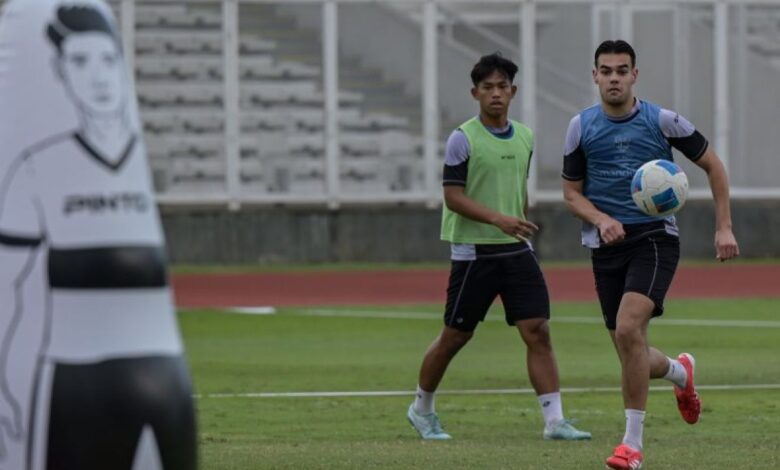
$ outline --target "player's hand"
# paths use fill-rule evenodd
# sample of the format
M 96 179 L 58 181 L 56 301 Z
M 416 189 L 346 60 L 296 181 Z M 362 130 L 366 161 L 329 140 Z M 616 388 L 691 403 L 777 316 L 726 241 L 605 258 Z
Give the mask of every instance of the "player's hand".
M 16 399 L 7 393 L 0 393 L 0 436 L 5 434 L 15 439 L 19 439 L 22 435 L 23 430 L 21 409 Z
M 722 229 L 716 231 L 715 240 L 716 259 L 722 262 L 733 258 L 739 255 L 739 247 L 734 235 L 730 229 Z
M 520 219 L 516 217 L 506 216 L 500 216 L 493 224 L 505 233 L 520 240 L 529 238 L 538 231 L 538 226 L 531 222 Z
M 598 229 L 601 238 L 607 245 L 619 242 L 624 240 L 625 234 L 622 223 L 613 218 L 606 215 L 604 215 L 595 224 Z
M 0 462 L 7 457 L 7 441 L 6 436 L 12 440 L 20 440 L 23 432 L 21 411 L 15 399 L 9 396 L 5 392 L 0 395 Z

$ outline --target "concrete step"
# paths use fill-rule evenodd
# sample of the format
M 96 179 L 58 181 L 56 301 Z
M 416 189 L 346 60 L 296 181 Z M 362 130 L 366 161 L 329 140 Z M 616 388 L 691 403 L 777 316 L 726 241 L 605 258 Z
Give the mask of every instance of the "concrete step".
M 339 86 L 352 90 L 358 90 L 373 93 L 380 95 L 391 95 L 395 97 L 403 97 L 405 92 L 403 84 L 398 82 L 380 81 L 366 80 L 362 79 L 346 78 L 342 77 L 339 81 Z

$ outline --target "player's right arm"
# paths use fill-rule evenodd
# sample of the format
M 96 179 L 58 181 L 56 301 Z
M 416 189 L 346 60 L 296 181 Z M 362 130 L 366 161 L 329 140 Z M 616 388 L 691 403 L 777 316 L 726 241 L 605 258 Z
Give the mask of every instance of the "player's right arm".
M 601 238 L 605 244 L 609 244 L 621 241 L 626 237 L 623 226 L 620 222 L 603 212 L 598 210 L 595 206 L 584 194 L 584 184 L 587 173 L 587 163 L 585 154 L 580 144 L 581 132 L 579 114 L 570 121 L 565 141 L 563 170 L 562 174 L 564 199 L 568 209 L 578 218 L 597 227 Z
M 9 373 L 9 362 L 22 314 L 19 281 L 23 279 L 33 255 L 33 248 L 0 244 L 0 288 L 0 295 L 4 300 L 0 309 L 0 330 L 2 334 L 0 338 L 0 443 L 2 443 L 4 433 L 14 439 L 20 439 L 23 432 L 23 414 L 19 401 L 11 389 L 12 378 Z M 0 451 L 0 458 L 4 457 Z
M 625 236 L 623 226 L 619 221 L 600 211 L 583 195 L 583 181 L 572 181 L 564 179 L 563 184 L 563 190 L 565 202 L 569 211 L 579 218 L 597 227 L 601 238 L 605 244 L 609 244 L 621 241 Z
M 495 211 L 481 204 L 466 194 L 465 189 L 468 173 L 469 144 L 464 134 L 457 129 L 449 137 L 445 154 L 445 163 L 443 173 L 444 201 L 448 209 L 460 215 L 479 222 L 495 226 L 510 236 L 520 239 L 526 239 L 532 236 L 539 228 L 531 222 Z
M 31 264 L 42 241 L 41 213 L 35 203 L 32 169 L 23 160 L 19 160 L 12 165 L 0 184 L 0 298 L 5 299 L 0 304 L 0 391 L 0 440 L 5 433 L 12 438 L 19 439 L 23 432 L 22 408 L 11 387 L 11 380 L 18 378 L 9 376 L 10 357 L 21 352 L 17 347 L 20 343 L 16 335 L 23 316 L 32 313 L 23 311 L 22 289 L 29 273 Z M 31 350 L 27 344 L 22 350 Z

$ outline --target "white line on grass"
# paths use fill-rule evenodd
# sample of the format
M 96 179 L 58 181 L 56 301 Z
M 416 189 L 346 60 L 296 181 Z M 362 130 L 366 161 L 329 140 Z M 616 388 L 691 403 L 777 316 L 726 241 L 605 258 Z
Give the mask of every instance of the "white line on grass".
M 253 315 L 272 315 L 276 313 L 276 309 L 271 306 L 244 306 L 238 307 L 229 307 L 225 310 L 232 313 L 248 314 Z
M 228 393 L 196 394 L 195 398 L 316 398 L 339 397 L 380 397 L 403 396 L 413 396 L 417 392 L 410 390 L 408 391 L 337 391 L 315 392 L 278 392 Z M 486 389 L 464 390 L 446 390 L 436 391 L 441 395 L 476 395 L 491 394 L 495 395 L 516 394 L 536 394 L 532 388 L 523 388 L 519 389 Z M 780 389 L 780 384 L 722 384 L 718 385 L 697 385 L 697 390 L 773 390 Z M 562 393 L 614 393 L 622 391 L 620 387 L 572 387 L 560 389 Z M 672 386 L 652 386 L 649 391 L 672 391 Z
M 294 309 L 291 314 L 305 316 L 342 317 L 359 318 L 428 320 L 439 320 L 443 318 L 441 314 L 426 312 L 402 312 L 324 309 Z M 748 320 L 708 320 L 686 319 L 665 319 L 661 318 L 653 320 L 652 325 L 681 326 L 722 327 L 731 328 L 735 327 L 748 328 L 780 328 L 780 321 Z M 604 324 L 602 319 L 593 317 L 569 317 L 553 316 L 551 321 L 559 323 Z M 505 321 L 501 316 L 486 317 L 486 321 Z

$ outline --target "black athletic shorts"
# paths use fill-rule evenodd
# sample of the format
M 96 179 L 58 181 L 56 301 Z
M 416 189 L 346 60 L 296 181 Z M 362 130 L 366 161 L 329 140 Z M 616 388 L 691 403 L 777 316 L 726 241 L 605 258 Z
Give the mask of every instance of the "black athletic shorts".
M 483 321 L 490 307 L 497 296 L 501 298 L 505 311 L 506 324 L 514 325 L 516 321 L 534 318 L 550 318 L 549 296 L 546 283 L 534 253 L 530 249 L 518 254 L 489 258 L 479 258 L 469 261 L 452 261 L 444 320 L 446 325 L 462 331 L 473 331 L 479 322 Z
M 655 305 L 653 317 L 663 315 L 663 301 L 672 281 L 680 256 L 679 238 L 663 232 L 613 246 L 605 246 L 592 250 L 592 263 L 596 286 L 606 327 L 610 330 L 616 329 L 616 319 L 621 300 L 625 292 L 633 292 L 641 294 L 651 299 Z
M 92 364 L 56 364 L 53 378 L 48 439 L 47 470 L 82 470 L 131 469 L 143 429 L 148 426 L 153 432 L 159 451 L 159 460 L 165 470 L 195 470 L 197 465 L 196 440 L 196 429 L 191 387 L 185 362 L 182 357 L 157 356 L 121 359 L 114 359 Z

